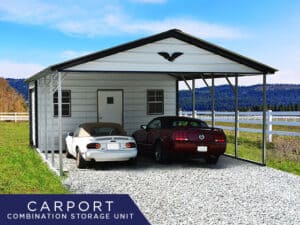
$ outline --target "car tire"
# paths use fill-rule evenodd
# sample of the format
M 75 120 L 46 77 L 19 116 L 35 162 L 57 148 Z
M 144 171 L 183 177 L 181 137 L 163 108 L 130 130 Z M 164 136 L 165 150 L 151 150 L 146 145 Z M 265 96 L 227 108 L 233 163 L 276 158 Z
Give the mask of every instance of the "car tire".
M 138 162 L 137 157 L 133 158 L 132 157 L 129 161 L 128 159 L 128 164 L 131 166 L 136 166 L 137 164 L 137 160 Z
M 206 162 L 209 164 L 217 164 L 219 157 L 220 156 L 212 155 L 208 155 L 206 158 Z
M 82 156 L 80 152 L 81 151 L 77 151 L 76 158 L 76 164 L 77 168 L 80 168 L 81 169 L 86 167 L 87 165 L 87 163 Z
M 69 159 L 74 157 L 70 154 L 68 147 L 66 147 L 66 158 L 70 158 Z
M 139 149 L 141 148 L 138 146 L 138 143 L 137 145 L 137 157 L 141 155 L 141 153 Z M 132 136 L 136 141 L 136 138 L 133 134 Z
M 165 150 L 163 148 L 161 142 L 157 142 L 154 149 L 154 160 L 159 163 L 167 163 L 169 159 L 167 155 Z

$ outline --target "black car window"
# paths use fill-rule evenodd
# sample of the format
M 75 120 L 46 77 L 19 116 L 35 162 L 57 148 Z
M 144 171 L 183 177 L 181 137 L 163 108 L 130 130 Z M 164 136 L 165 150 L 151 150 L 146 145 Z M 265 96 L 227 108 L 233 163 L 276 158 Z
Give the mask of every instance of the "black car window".
M 169 124 L 170 127 L 197 127 L 206 128 L 208 127 L 206 123 L 203 121 L 188 120 L 184 120 L 178 119 L 179 120 L 174 120 L 170 123 Z
M 158 119 L 157 119 L 153 120 L 153 121 L 149 123 L 147 127 L 151 129 L 157 129 L 161 128 L 161 121 Z
M 191 121 L 189 124 L 189 126 L 201 127 L 205 128 L 209 126 L 203 121 L 198 121 L 200 122 L 196 121 L 198 122 L 194 121 Z
M 172 126 L 173 127 L 183 127 L 188 126 L 188 121 L 173 121 Z

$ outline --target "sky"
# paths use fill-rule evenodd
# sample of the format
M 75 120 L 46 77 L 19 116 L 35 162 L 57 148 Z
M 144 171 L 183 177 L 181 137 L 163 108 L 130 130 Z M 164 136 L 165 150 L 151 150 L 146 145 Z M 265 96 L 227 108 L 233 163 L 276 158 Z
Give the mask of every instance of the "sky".
M 279 70 L 275 75 L 268 76 L 267 83 L 281 83 L 300 84 L 300 0 L 292 0 L 174 0 L 50 0 L 0 0 L 0 76 L 8 78 L 27 78 L 50 65 L 90 53 L 162 32 L 171 29 L 176 28 L 190 34 L 271 66 Z M 240 84 L 247 85 L 261 83 L 261 76 L 241 79 Z

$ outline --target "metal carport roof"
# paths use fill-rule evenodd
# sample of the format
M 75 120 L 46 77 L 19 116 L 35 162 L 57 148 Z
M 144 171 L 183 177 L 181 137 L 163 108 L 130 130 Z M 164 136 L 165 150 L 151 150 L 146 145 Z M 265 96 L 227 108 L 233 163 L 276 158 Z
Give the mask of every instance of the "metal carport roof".
M 73 72 L 67 68 L 69 68 L 98 59 L 99 59 L 122 52 L 148 44 L 168 38 L 175 38 L 200 48 L 216 54 L 246 66 L 254 69 L 258 71 L 257 73 L 252 73 L 252 75 L 259 74 L 273 74 L 278 70 L 274 68 L 259 62 L 226 49 L 185 33 L 180 30 L 176 29 L 172 29 L 155 35 L 154 35 L 134 41 L 130 42 L 100 51 L 80 57 L 57 64 L 48 67 L 36 74 L 26 80 L 28 82 L 38 79 L 52 72 L 56 71 L 61 72 L 66 71 Z M 185 72 L 185 79 L 191 79 L 210 78 L 214 74 L 220 77 L 241 76 L 245 76 L 250 75 L 249 73 L 245 74 L 232 72 L 228 73 L 215 73 L 212 71 L 201 71 L 197 72 Z M 172 76 L 176 77 L 178 80 L 182 80 L 182 73 L 172 72 Z M 91 72 L 104 72 L 98 70 L 96 71 L 88 71 Z M 139 71 L 128 71 L 131 72 L 141 72 Z

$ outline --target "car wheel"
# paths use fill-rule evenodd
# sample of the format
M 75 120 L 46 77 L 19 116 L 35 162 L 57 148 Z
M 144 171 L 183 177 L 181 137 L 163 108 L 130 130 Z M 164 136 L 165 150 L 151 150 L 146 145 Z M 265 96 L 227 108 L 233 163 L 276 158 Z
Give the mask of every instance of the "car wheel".
M 137 157 L 134 158 L 131 158 L 128 162 L 128 164 L 132 166 L 136 166 L 137 164 L 137 160 L 138 162 Z
M 154 151 L 154 160 L 159 163 L 166 163 L 168 162 L 168 158 L 166 153 L 162 147 L 162 146 L 161 142 L 157 142 L 159 143 L 156 143 Z
M 82 156 L 80 152 L 81 151 L 77 151 L 76 158 L 76 164 L 77 168 L 85 168 L 87 165 L 87 163 Z
M 220 156 L 210 155 L 206 157 L 206 162 L 209 164 L 217 164 L 219 157 Z
M 73 158 L 73 157 L 70 153 L 68 147 L 66 147 L 66 158 Z

